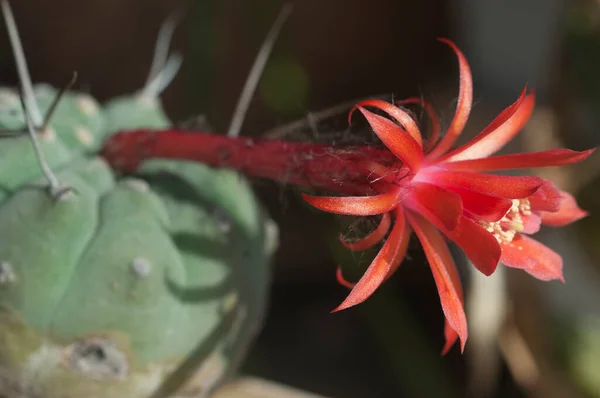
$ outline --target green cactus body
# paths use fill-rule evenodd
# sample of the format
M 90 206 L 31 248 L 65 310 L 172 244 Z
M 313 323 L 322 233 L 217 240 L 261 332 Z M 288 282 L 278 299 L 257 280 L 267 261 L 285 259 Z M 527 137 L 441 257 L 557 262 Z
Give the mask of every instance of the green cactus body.
M 64 92 L 54 111 L 51 121 L 52 130 L 57 131 L 63 144 L 73 152 L 90 152 L 99 148 L 105 135 L 105 119 L 99 103 L 92 97 L 84 93 Z M 59 93 L 56 89 L 46 84 L 38 84 L 33 87 L 36 99 L 41 111 L 46 114 Z
M 276 245 L 277 232 L 273 223 L 265 216 L 246 181 L 233 171 L 212 169 L 199 164 L 171 161 L 151 161 L 144 165 L 137 176 L 119 179 L 99 157 L 88 155 L 110 132 L 133 127 L 162 127 L 170 124 L 158 102 L 134 96 L 113 100 L 100 109 L 90 97 L 68 92 L 49 124 L 55 136 L 40 140 L 46 157 L 61 183 L 70 186 L 72 191 L 55 199 L 50 195 L 27 136 L 0 140 L 0 373 L 0 397 L 73 398 L 193 396 L 208 390 L 232 370 L 257 330 L 266 305 L 269 280 L 269 261 Z M 5 89 L 0 91 L 3 128 L 22 128 L 23 118 L 15 93 Z M 35 92 L 42 109 L 48 109 L 56 91 L 47 86 L 37 86 Z

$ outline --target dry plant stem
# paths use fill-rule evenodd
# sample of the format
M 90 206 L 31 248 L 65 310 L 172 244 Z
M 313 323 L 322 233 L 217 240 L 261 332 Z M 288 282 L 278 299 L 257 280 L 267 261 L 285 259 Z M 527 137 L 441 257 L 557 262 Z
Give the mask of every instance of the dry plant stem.
M 74 72 L 71 79 L 66 86 L 63 86 L 59 91 L 53 100 L 44 117 L 43 123 L 40 129 L 42 131 L 46 130 L 55 111 L 57 107 L 65 93 L 73 87 L 76 81 L 78 76 L 77 72 Z
M 2 0 L 2 11 L 7 28 L 16 64 L 21 86 L 21 93 L 20 98 L 23 110 L 26 126 L 42 171 L 49 183 L 51 194 L 55 199 L 59 197 L 69 189 L 64 190 L 46 161 L 40 146 L 36 132 L 35 126 L 45 126 L 51 115 L 52 109 L 50 109 L 49 115 L 44 119 L 35 98 L 32 82 L 29 73 L 24 53 L 12 11 L 8 0 Z
M 142 97 L 153 98 L 157 98 L 169 85 L 175 77 L 179 70 L 183 61 L 181 54 L 176 53 L 169 56 L 168 54 L 173 35 L 176 28 L 183 16 L 182 9 L 178 8 L 173 12 L 161 26 L 155 46 L 152 63 L 150 69 L 145 86 L 140 93 Z
M 179 70 L 183 61 L 182 55 L 175 53 L 169 57 L 161 71 L 146 85 L 142 91 L 142 96 L 153 98 L 158 97 L 169 85 L 173 80 L 179 71 Z
M 36 132 L 40 132 L 46 131 L 57 107 L 66 92 L 71 89 L 74 85 L 77 79 L 77 72 L 74 72 L 72 78 L 66 86 L 63 86 L 55 96 L 49 108 L 44 116 L 44 120 L 42 125 L 38 127 L 34 126 Z M 24 128 L 14 129 L 0 129 L 0 137 L 12 137 L 21 135 L 25 133 L 29 133 L 27 124 Z
M 27 126 L 30 138 L 39 163 L 44 175 L 48 181 L 50 188 L 51 194 L 56 197 L 61 195 L 61 185 L 59 181 L 52 171 L 45 159 L 43 152 L 41 149 L 30 115 L 26 106 L 24 98 L 21 95 L 21 99 Z
M 290 14 L 292 10 L 291 4 L 285 4 L 281 10 L 278 16 L 261 47 L 246 81 L 232 117 L 230 125 L 228 129 L 227 135 L 231 137 L 235 137 L 239 136 L 241 128 L 251 101 L 267 61 L 269 57 L 277 37 L 285 21 Z
M 181 8 L 178 8 L 170 14 L 166 21 L 161 25 L 155 47 L 152 62 L 145 86 L 149 86 L 156 77 L 161 73 L 168 61 L 168 53 L 174 32 L 183 17 L 183 12 Z
M 20 39 L 10 4 L 7 0 L 2 0 L 2 10 L 13 51 L 18 73 L 24 93 L 24 97 L 27 107 L 30 111 L 32 120 L 34 125 L 38 126 L 43 123 L 42 115 L 37 103 L 36 103 L 31 80 L 27 66 L 25 57 Z
M 261 136 L 268 139 L 280 139 L 287 138 L 294 133 L 302 129 L 311 128 L 316 125 L 321 121 L 326 119 L 344 114 L 344 115 L 360 100 L 355 100 L 342 103 L 318 112 L 311 112 L 304 118 L 292 122 L 285 125 L 276 127 L 269 130 Z

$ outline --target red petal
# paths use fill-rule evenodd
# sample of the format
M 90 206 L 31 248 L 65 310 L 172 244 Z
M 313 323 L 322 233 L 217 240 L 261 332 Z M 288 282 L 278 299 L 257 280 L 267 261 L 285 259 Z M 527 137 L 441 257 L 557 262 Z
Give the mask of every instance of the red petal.
M 495 237 L 481 226 L 467 217 L 463 216 L 460 221 L 458 227 L 453 231 L 442 230 L 448 237 L 456 243 L 467 256 L 476 268 L 485 275 L 489 276 L 494 272 L 496 268 L 501 255 L 501 249 L 499 244 Z
M 558 280 L 565 282 L 562 272 L 562 258 L 558 254 L 539 242 L 519 233 L 511 243 L 502 243 L 502 256 L 500 260 L 506 266 L 525 270 L 526 272 L 543 281 Z
M 490 222 L 495 222 L 504 217 L 512 205 L 512 200 L 504 198 L 500 198 L 483 194 L 465 189 L 459 188 L 452 188 L 451 190 L 461 196 L 464 209 L 466 210 L 478 218 Z
M 385 279 L 386 280 L 390 278 L 396 271 L 404 259 L 406 255 L 410 238 L 411 229 L 405 224 L 404 233 L 396 256 L 392 262 L 390 269 Z M 404 224 L 406 223 L 404 214 L 403 210 L 397 209 L 399 210 L 395 212 L 396 216 L 396 222 L 401 222 Z M 402 218 L 402 220 L 398 221 L 399 218 Z
M 589 213 L 581 209 L 578 205 L 575 198 L 570 194 L 564 191 L 561 191 L 561 196 L 565 199 L 563 199 L 557 212 L 546 212 L 544 211 L 540 212 L 542 223 L 551 226 L 564 226 L 583 218 L 587 216 Z
M 481 146 L 480 141 L 495 131 L 509 120 L 521 106 L 525 98 L 526 94 L 527 86 L 524 87 L 519 97 L 515 102 L 505 109 L 483 130 L 475 138 L 458 148 L 452 151 L 439 159 L 440 162 L 444 161 L 455 161 L 475 158 L 479 157 L 474 155 L 478 146 Z M 475 151 L 470 149 L 475 145 Z
M 435 219 L 428 220 L 432 223 L 459 246 L 479 271 L 488 276 L 492 274 L 496 268 L 501 255 L 501 249 L 499 244 L 494 236 L 480 225 L 463 215 L 461 217 L 457 228 L 452 231 L 445 229 L 443 225 Z
M 570 164 L 585 160 L 595 149 L 580 152 L 567 149 L 555 149 L 541 152 L 525 153 L 509 155 L 496 156 L 479 159 L 465 160 L 461 161 L 444 163 L 444 167 L 451 170 L 480 171 L 501 170 L 542 167 L 558 166 Z
M 385 243 L 365 273 L 352 290 L 346 299 L 335 309 L 331 312 L 336 312 L 358 304 L 366 300 L 381 284 L 389 273 L 392 265 L 396 260 L 401 252 L 402 246 L 402 240 L 405 234 L 406 224 L 403 217 L 397 217 L 396 221 L 392 230 Z M 396 213 L 400 214 L 402 210 L 398 209 Z
M 449 230 L 454 230 L 457 226 L 463 211 L 463 207 L 461 197 L 457 194 L 433 184 L 419 182 L 411 183 L 411 189 L 409 195 L 405 198 L 404 205 L 409 207 L 416 212 L 423 215 L 430 220 L 435 220 L 434 223 L 439 223 Z
M 559 189 L 550 181 L 544 179 L 542 184 L 534 194 L 527 198 L 533 211 L 544 211 L 555 212 L 559 210 L 564 197 Z
M 380 100 L 366 100 L 358 103 L 350 112 L 349 119 L 354 110 L 354 109 L 368 106 L 377 108 L 385 112 L 397 121 L 405 129 L 407 133 L 411 135 L 414 140 L 422 147 L 422 138 L 420 130 L 414 120 L 408 113 L 388 102 Z
M 397 253 L 391 264 L 390 269 L 384 280 L 391 278 L 405 258 L 410 238 L 410 227 L 406 226 Z M 351 289 L 357 284 L 348 281 L 344 278 L 341 267 L 339 265 L 336 271 L 336 279 L 341 285 Z M 404 213 L 400 211 L 397 212 L 397 217 L 401 217 L 404 218 Z M 406 221 L 402 221 L 403 223 Z
M 523 233 L 531 235 L 537 233 L 540 229 L 541 223 L 541 219 L 539 215 L 533 213 L 529 215 L 520 215 L 523 222 Z
M 530 94 L 523 98 L 525 94 L 526 88 L 524 88 L 519 99 L 505 110 L 477 136 L 472 140 L 466 144 L 450 153 L 441 160 L 446 161 L 455 161 L 482 158 L 486 157 L 496 152 L 512 139 L 517 133 L 521 131 L 529 119 L 533 111 L 535 100 L 534 94 Z
M 391 224 L 391 218 L 389 213 L 383 213 L 382 217 L 378 226 L 378 227 L 365 237 L 357 241 L 353 242 L 348 242 L 343 239 L 342 235 L 339 236 L 340 241 L 344 246 L 350 250 L 355 251 L 363 251 L 368 249 L 372 247 L 376 244 L 383 239 L 388 232 Z
M 401 105 L 410 104 L 417 104 L 423 107 L 427 113 L 431 123 L 431 132 L 430 137 L 426 140 L 425 151 L 427 152 L 433 148 L 437 142 L 439 138 L 440 132 L 440 121 L 438 116 L 433 106 L 423 99 L 414 97 L 415 98 L 410 98 L 400 101 L 396 101 L 396 103 Z
M 321 210 L 333 213 L 346 215 L 367 216 L 380 214 L 388 212 L 398 205 L 405 191 L 399 188 L 395 188 L 386 193 L 378 195 L 359 197 L 319 197 L 306 194 L 302 194 L 303 199 L 311 205 Z
M 526 198 L 534 194 L 543 183 L 543 179 L 538 177 L 522 176 L 506 176 L 468 172 L 456 171 L 432 170 L 422 174 L 423 180 L 447 187 L 454 187 L 466 189 L 488 195 L 502 198 L 513 199 Z
M 357 107 L 365 117 L 373 130 L 384 144 L 388 147 L 390 151 L 404 162 L 412 171 L 417 171 L 423 160 L 423 152 L 421 147 L 418 142 L 400 127 L 391 121 L 381 116 L 375 114 L 361 107 Z
M 461 351 L 463 351 L 468 335 L 466 316 L 464 310 L 463 303 L 462 290 L 454 262 L 447 246 L 443 238 L 437 230 L 432 225 L 419 215 L 414 213 L 408 213 L 407 216 L 412 227 L 421 242 L 423 248 L 430 265 L 439 294 L 443 311 L 447 321 L 450 326 L 459 336 L 461 343 Z M 446 351 L 451 347 L 443 347 Z
M 441 353 L 442 356 L 446 355 L 454 345 L 458 339 L 459 338 L 458 334 L 452 327 L 449 323 L 448 320 L 445 320 L 444 327 L 444 331 L 445 343 Z
M 463 130 L 468 118 L 472 105 L 472 78 L 470 68 L 467 61 L 462 52 L 458 49 L 454 43 L 446 39 L 439 40 L 449 45 L 454 51 L 458 57 L 460 81 L 459 93 L 456 111 L 453 119 L 445 135 L 437 146 L 429 153 L 428 158 L 433 159 L 438 158 L 451 148 L 457 138 Z

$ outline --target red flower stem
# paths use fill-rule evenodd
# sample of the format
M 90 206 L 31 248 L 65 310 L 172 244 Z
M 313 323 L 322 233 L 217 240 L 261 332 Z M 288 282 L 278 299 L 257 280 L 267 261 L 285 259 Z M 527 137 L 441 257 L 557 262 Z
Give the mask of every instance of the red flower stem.
M 249 176 L 259 177 L 307 188 L 317 188 L 343 194 L 365 194 L 372 191 L 377 184 L 372 182 L 376 178 L 368 173 L 362 162 L 376 159 L 379 163 L 389 164 L 398 163 L 393 154 L 388 150 L 371 146 L 335 147 L 327 145 L 290 141 L 226 137 L 222 135 L 170 129 L 172 130 L 137 130 L 120 132 L 107 140 L 101 152 L 102 156 L 118 171 L 127 172 L 134 172 L 144 160 L 155 158 L 184 160 L 200 162 L 212 166 L 234 168 Z

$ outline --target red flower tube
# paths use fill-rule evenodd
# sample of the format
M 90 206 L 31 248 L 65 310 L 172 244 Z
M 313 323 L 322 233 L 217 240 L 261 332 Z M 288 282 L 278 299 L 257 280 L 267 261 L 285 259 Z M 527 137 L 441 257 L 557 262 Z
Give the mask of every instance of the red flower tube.
M 482 173 L 488 171 L 566 165 L 585 160 L 595 149 L 579 152 L 563 149 L 509 155 L 491 156 L 511 140 L 526 125 L 534 106 L 534 94 L 523 90 L 517 101 L 504 110 L 475 138 L 459 148 L 450 150 L 466 124 L 472 106 L 472 81 L 470 69 L 462 52 L 450 41 L 443 39 L 459 57 L 460 85 L 456 114 L 441 139 L 438 118 L 428 104 L 416 99 L 409 99 L 400 103 L 422 103 L 432 119 L 433 132 L 429 140 L 424 141 L 417 123 L 403 109 L 385 101 L 367 100 L 359 103 L 350 111 L 349 119 L 357 109 L 363 115 L 386 148 L 366 146 L 339 148 L 323 145 L 272 140 L 256 140 L 174 130 L 154 131 L 142 130 L 121 132 L 107 141 L 102 153 L 115 169 L 133 172 L 145 158 L 167 158 L 193 160 L 216 166 L 234 167 L 249 175 L 268 178 L 307 187 L 324 189 L 343 196 L 315 196 L 303 194 L 303 198 L 314 207 L 331 213 L 359 216 L 381 215 L 380 225 L 363 240 L 342 243 L 351 250 L 365 250 L 386 239 L 377 255 L 356 285 L 345 281 L 339 268 L 337 274 L 339 282 L 353 290 L 334 312 L 362 303 L 398 268 L 406 254 L 409 239 L 413 231 L 422 244 L 435 281 L 446 320 L 444 354 L 459 340 L 463 351 L 468 335 L 462 289 L 457 270 L 444 238 L 454 241 L 465 253 L 480 272 L 491 276 L 500 261 L 508 267 L 521 268 L 540 280 L 562 280 L 562 257 L 528 236 L 538 231 L 541 225 L 562 226 L 586 216 L 571 195 L 556 188 L 550 181 L 530 176 L 506 176 Z M 377 109 L 390 117 L 384 117 L 369 111 L 367 107 Z

